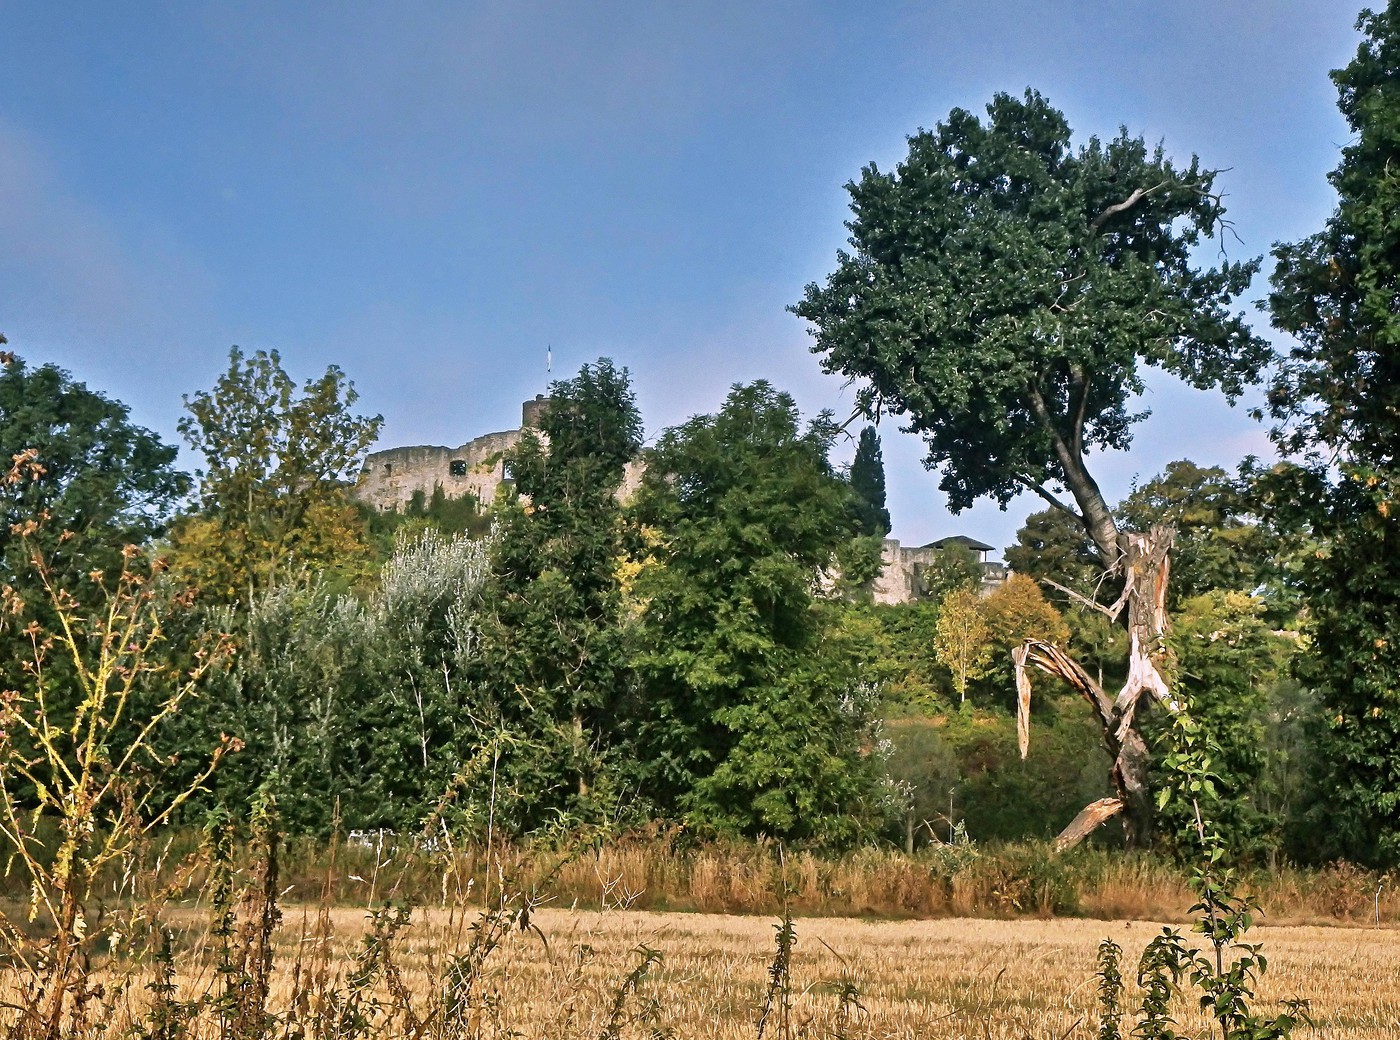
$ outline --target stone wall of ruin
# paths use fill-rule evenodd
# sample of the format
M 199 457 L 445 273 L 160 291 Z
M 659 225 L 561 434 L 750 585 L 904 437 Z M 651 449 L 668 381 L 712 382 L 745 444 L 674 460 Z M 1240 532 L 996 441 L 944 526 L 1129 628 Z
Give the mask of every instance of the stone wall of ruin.
M 456 499 L 471 495 L 486 505 L 493 501 L 497 488 L 504 479 L 503 455 L 520 440 L 520 430 L 512 430 L 484 435 L 455 448 L 436 446 L 417 446 L 393 448 L 372 453 L 367 458 L 355 491 L 356 497 L 379 510 L 404 509 L 419 490 L 430 500 L 436 487 L 441 486 L 447 499 Z
M 416 446 L 385 449 L 368 455 L 355 491 L 356 497 L 381 511 L 406 509 L 417 492 L 422 492 L 426 504 L 440 485 L 446 498 L 456 499 L 471 495 L 484 505 L 490 505 L 505 478 L 504 455 L 520 441 L 521 429 L 483 435 L 455 448 L 436 446 Z M 886 539 L 882 546 L 882 570 L 872 586 L 873 602 L 888 605 L 916 602 L 929 594 L 922 579 L 925 569 L 934 563 L 939 549 L 928 547 L 904 547 L 895 539 Z M 641 460 L 628 463 L 617 497 L 626 502 L 639 490 L 644 470 Z M 1006 571 L 1003 564 L 984 564 L 983 592 L 1005 580 Z M 522 405 L 523 426 L 536 426 L 545 398 L 539 397 Z

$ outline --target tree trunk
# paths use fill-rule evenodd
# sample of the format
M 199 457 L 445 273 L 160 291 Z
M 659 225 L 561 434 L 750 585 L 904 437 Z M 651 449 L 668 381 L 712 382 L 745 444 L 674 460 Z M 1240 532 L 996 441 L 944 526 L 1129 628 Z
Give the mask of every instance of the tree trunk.
M 586 746 L 584 736 L 584 725 L 582 716 L 576 713 L 572 720 L 576 758 L 578 762 L 577 793 L 580 801 L 586 800 L 590 792 L 590 788 L 585 770 L 586 756 Z
M 1154 805 L 1148 782 L 1149 753 L 1136 725 L 1136 714 L 1143 694 L 1148 694 L 1174 712 L 1176 707 L 1162 672 L 1168 659 L 1166 595 L 1174 530 L 1157 525 L 1145 534 L 1133 533 L 1123 534 L 1126 601 L 1129 639 L 1129 675 L 1112 708 L 1120 746 L 1114 767 L 1115 781 L 1125 802 L 1124 825 L 1130 847 L 1144 846 L 1151 837 Z
M 1084 808 L 1055 840 L 1054 847 L 1057 852 L 1074 847 L 1105 821 L 1123 811 L 1123 802 L 1118 798 L 1104 798 L 1094 802 Z
M 1145 533 L 1126 533 L 1119 538 L 1125 583 L 1119 602 L 1108 611 L 1117 617 L 1126 606 L 1129 647 L 1128 678 L 1116 698 L 1110 699 L 1100 686 L 1082 667 L 1059 648 L 1039 640 L 1028 640 L 1013 653 L 1018 691 L 1018 725 L 1022 758 L 1028 753 L 1030 688 L 1027 663 L 1064 681 L 1092 705 L 1102 727 L 1105 746 L 1113 760 L 1111 773 L 1121 810 L 1100 802 L 1082 812 L 1057 840 L 1057 848 L 1073 847 L 1103 821 L 1121 813 L 1128 846 L 1141 847 L 1150 840 L 1154 805 L 1148 779 L 1150 755 L 1137 726 L 1136 713 L 1145 692 L 1173 711 L 1177 710 L 1162 673 L 1168 658 L 1165 596 L 1169 571 L 1169 553 L 1175 535 L 1171 528 L 1158 526 Z

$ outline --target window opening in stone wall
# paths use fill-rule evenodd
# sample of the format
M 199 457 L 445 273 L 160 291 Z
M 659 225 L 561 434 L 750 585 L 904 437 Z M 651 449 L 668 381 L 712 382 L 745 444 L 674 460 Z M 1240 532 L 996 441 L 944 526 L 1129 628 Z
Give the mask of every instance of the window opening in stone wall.
M 465 460 L 457 459 L 452 459 L 449 465 L 450 474 L 455 477 L 463 477 L 467 475 L 467 464 Z

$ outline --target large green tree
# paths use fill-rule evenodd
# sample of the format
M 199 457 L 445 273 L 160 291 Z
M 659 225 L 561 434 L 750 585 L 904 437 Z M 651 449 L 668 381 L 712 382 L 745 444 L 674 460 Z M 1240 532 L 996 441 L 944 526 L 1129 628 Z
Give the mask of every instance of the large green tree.
M 609 757 L 616 749 L 615 714 L 628 681 L 621 573 L 629 541 L 618 493 L 628 464 L 641 448 L 642 425 L 627 371 L 602 358 L 582 368 L 574 379 L 554 382 L 536 429 L 528 428 L 506 459 L 518 499 L 498 512 L 498 537 L 492 553 L 491 619 L 486 626 L 483 682 L 493 690 L 502 721 L 524 741 L 510 765 L 521 789 L 532 793 L 518 826 L 534 827 L 558 809 L 588 817 L 611 809 Z
M 144 546 L 160 534 L 181 497 L 189 490 L 189 478 L 175 468 L 176 447 L 162 443 L 157 435 L 132 423 L 126 406 L 85 385 L 51 363 L 31 368 L 12 352 L 0 351 L 0 584 L 5 589 L 5 616 L 0 621 L 0 689 L 32 689 L 36 656 L 44 657 L 48 720 L 62 730 L 82 698 L 78 659 L 43 647 L 50 635 L 61 640 L 64 629 L 57 607 L 62 602 L 72 618 L 104 617 L 121 574 L 147 575 L 145 556 L 128 556 L 128 545 Z M 124 722 L 114 729 L 118 737 L 134 740 L 136 735 Z M 10 733 L 17 747 L 26 746 L 24 733 Z
M 130 421 L 127 407 L 73 379 L 67 372 L 49 363 L 33 368 L 10 352 L 0 353 L 0 455 L 7 473 L 19 463 L 14 480 L 0 482 L 0 584 L 12 588 L 28 608 L 27 618 L 4 628 L 0 640 L 0 681 L 17 686 L 13 673 L 28 654 L 28 638 L 20 633 L 30 619 L 49 629 L 57 627 L 50 596 L 43 590 L 36 553 L 54 588 L 73 598 L 80 608 L 96 607 L 108 600 L 103 585 L 122 572 L 126 545 L 143 545 L 161 533 L 181 497 L 189 490 L 189 478 L 174 467 L 177 449 Z M 61 673 L 64 663 L 55 659 L 49 671 Z
M 1353 135 L 1331 177 L 1339 204 L 1322 231 L 1300 242 L 1277 246 L 1269 307 L 1275 325 L 1296 339 L 1268 396 L 1278 444 L 1300 464 L 1276 474 L 1274 506 L 1284 515 L 1306 525 L 1321 544 L 1299 576 L 1309 609 L 1312 653 L 1300 659 L 1300 677 L 1318 691 L 1324 706 L 1319 754 L 1321 790 L 1326 791 L 1323 853 L 1392 866 L 1400 862 L 1400 729 L 1400 670 L 1395 653 L 1400 640 L 1400 221 L 1400 3 L 1392 1 L 1382 11 L 1364 11 L 1356 25 L 1365 36 L 1352 63 L 1332 73 L 1342 110 Z
M 236 346 L 230 351 L 229 366 L 212 389 L 184 398 L 188 415 L 179 422 L 180 432 L 203 459 L 199 488 L 200 513 L 176 530 L 174 559 L 177 570 L 202 589 L 210 602 L 251 602 L 257 593 L 276 586 L 299 568 L 317 568 L 370 555 L 363 522 L 346 494 L 382 424 L 382 417 L 357 415 L 351 411 L 359 395 L 336 365 L 299 387 L 283 368 L 277 350 L 245 356 Z
M 811 322 L 824 369 L 864 381 L 860 399 L 868 412 L 901 414 L 928 445 L 927 466 L 942 472 L 941 486 L 956 511 L 985 496 L 1004 504 L 1027 489 L 1080 522 L 1108 566 L 1120 569 L 1125 595 L 1113 609 L 1126 610 L 1134 651 L 1126 685 L 1116 698 L 1107 695 L 1081 670 L 1073 677 L 1101 717 L 1131 838 L 1144 839 L 1151 823 L 1146 748 L 1133 722 L 1142 695 L 1169 700 L 1163 670 L 1165 614 L 1160 605 L 1171 534 L 1123 532 L 1088 466 L 1089 452 L 1129 447 L 1145 367 L 1159 368 L 1198 388 L 1218 387 L 1232 400 L 1257 376 L 1270 351 L 1230 306 L 1258 268 L 1255 262 L 1197 266 L 1194 247 L 1221 229 L 1225 214 L 1214 175 L 1194 157 L 1182 166 L 1128 133 L 1074 147 L 1065 117 L 1037 93 L 1018 98 L 999 93 L 987 107 L 987 122 L 959 108 L 934 129 L 910 136 L 908 157 L 889 173 L 870 164 L 848 188 L 852 201 L 851 244 L 824 285 L 811 284 L 793 311 Z M 1061 654 L 1036 654 L 1032 662 L 1058 673 L 1073 664 Z
M 861 693 L 852 662 L 825 639 L 836 619 L 817 603 L 823 576 L 837 550 L 854 534 L 849 485 L 834 473 L 827 456 L 836 429 L 826 415 L 802 429 L 794 399 L 763 381 L 734 387 L 720 410 L 666 431 L 646 457 L 647 466 L 638 504 L 639 517 L 655 532 L 655 544 L 635 584 L 642 606 L 641 696 L 636 739 L 639 779 L 663 809 L 681 810 L 696 822 L 731 831 L 830 842 L 852 841 L 876 811 L 874 779 L 860 747 L 871 701 Z
M 77 578 L 95 569 L 120 569 L 125 544 L 143 544 L 162 532 L 178 501 L 189 489 L 189 478 L 174 467 L 177 449 L 161 442 L 157 435 L 130 422 L 128 407 L 91 389 L 51 363 L 31 369 L 22 359 L 6 352 L 0 359 L 0 456 L 7 470 L 18 455 L 26 454 L 23 479 L 0 487 L 0 563 L 6 583 L 22 584 L 33 577 L 26 554 L 35 549 L 42 551 L 57 580 L 71 591 L 78 589 Z M 17 533 L 27 521 L 39 522 L 24 549 Z

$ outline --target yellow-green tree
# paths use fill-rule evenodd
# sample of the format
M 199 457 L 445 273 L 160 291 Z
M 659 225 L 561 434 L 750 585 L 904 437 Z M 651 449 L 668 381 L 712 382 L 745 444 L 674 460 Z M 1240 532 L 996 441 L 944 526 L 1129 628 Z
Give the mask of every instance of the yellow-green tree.
M 1064 617 L 1045 596 L 1038 582 L 1026 575 L 1013 572 L 1005 582 L 980 601 L 980 609 L 989 629 L 989 637 L 996 646 L 1010 650 L 1029 638 L 1062 645 L 1068 641 L 1070 632 Z
M 236 346 L 230 352 L 230 366 L 211 389 L 184 398 L 188 414 L 178 425 L 183 436 L 205 459 L 199 473 L 199 513 L 173 531 L 173 568 L 179 576 L 199 585 L 209 601 L 246 603 L 296 570 L 329 568 L 355 575 L 364 565 L 372 550 L 347 491 L 382 423 L 382 417 L 352 414 L 358 394 L 336 365 L 299 388 L 282 367 L 279 353 L 259 351 L 246 358 Z
M 960 702 L 965 702 L 967 689 L 970 682 L 984 675 L 991 661 L 994 645 L 991 639 L 991 631 L 982 610 L 978 592 L 964 586 L 948 594 L 941 603 L 934 643 L 935 654 L 940 663 L 949 669 L 955 691 L 959 694 Z

